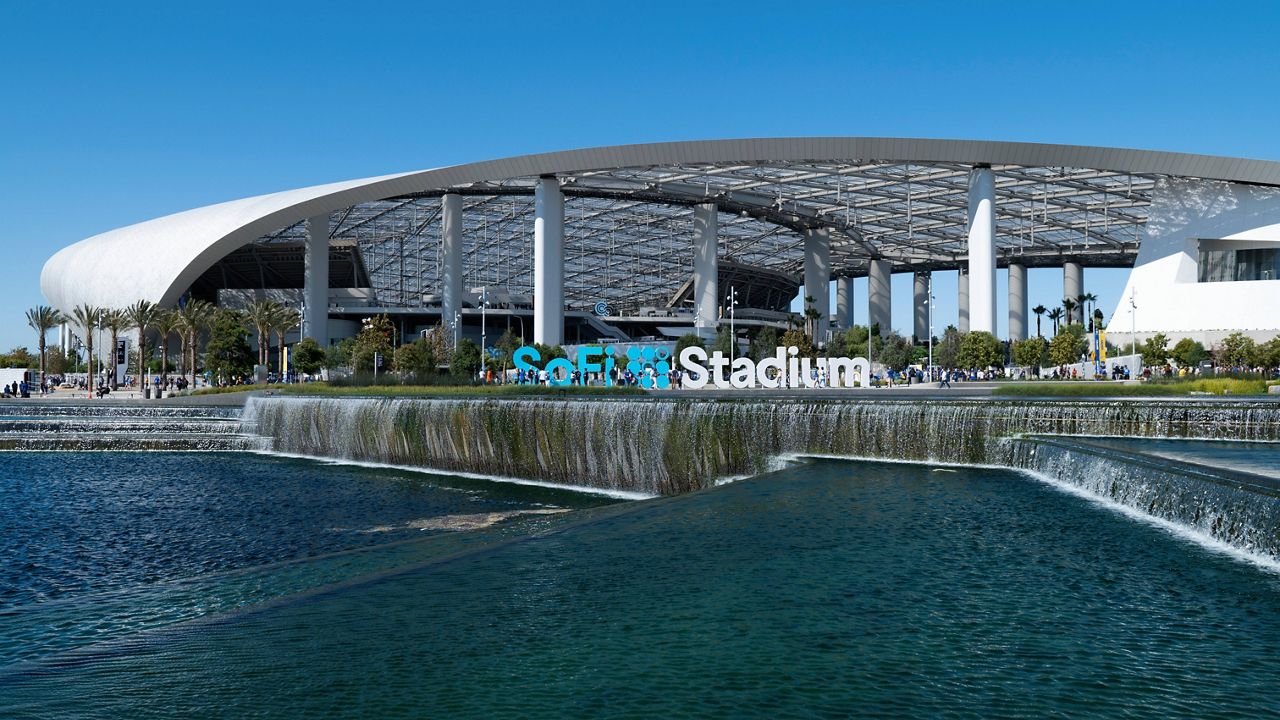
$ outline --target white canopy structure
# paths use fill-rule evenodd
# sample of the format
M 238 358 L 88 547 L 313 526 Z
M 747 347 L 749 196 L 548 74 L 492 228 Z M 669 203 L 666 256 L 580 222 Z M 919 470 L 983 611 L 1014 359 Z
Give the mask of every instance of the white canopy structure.
M 889 323 L 891 272 L 917 273 L 916 303 L 922 302 L 920 279 L 939 269 L 961 271 L 961 329 L 996 330 L 995 268 L 1010 268 L 1009 336 L 1027 336 L 1026 267 L 1064 267 L 1064 296 L 1084 291 L 1083 267 L 1135 267 L 1136 304 L 1125 298 L 1111 318 L 1115 330 L 1181 334 L 1241 329 L 1273 333 L 1280 324 L 1280 281 L 1274 276 L 1280 233 L 1280 162 L 1146 151 L 1022 143 L 876 138 L 782 138 L 660 143 L 545 153 L 304 188 L 198 208 L 95 235 L 59 251 L 44 265 L 41 287 L 51 304 L 65 311 L 83 303 L 117 308 L 142 298 L 170 306 L 189 294 L 216 296 L 222 290 L 294 289 L 309 308 L 307 334 L 328 339 L 327 317 L 388 308 L 448 322 L 474 301 L 474 287 L 530 301 L 536 340 L 561 342 L 566 312 L 633 315 L 655 307 L 689 311 L 698 328 L 714 327 L 725 300 L 716 285 L 722 265 L 762 284 L 751 292 L 778 308 L 777 295 L 802 283 L 823 319 L 846 325 L 850 310 L 848 277 L 870 276 L 872 322 Z M 344 300 L 330 294 L 339 273 L 343 286 L 365 290 Z M 827 307 L 830 280 L 837 281 L 837 308 Z M 1226 303 L 1222 313 L 1204 309 Z

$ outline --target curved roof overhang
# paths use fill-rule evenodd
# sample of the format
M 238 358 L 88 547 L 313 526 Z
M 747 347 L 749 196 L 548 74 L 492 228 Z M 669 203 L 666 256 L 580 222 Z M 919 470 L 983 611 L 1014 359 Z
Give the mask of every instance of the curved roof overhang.
M 570 176 L 613 169 L 731 164 L 848 163 L 901 163 L 1083 168 L 1141 175 L 1163 175 L 1280 186 L 1280 162 L 1150 151 L 1011 142 L 877 138 L 781 138 L 677 142 L 618 146 L 536 154 L 316 186 L 237 200 L 182 212 L 99 234 L 60 250 L 46 263 L 41 276 L 41 289 L 53 306 L 66 310 L 83 303 L 116 308 L 141 298 L 169 306 L 206 270 L 235 249 L 269 233 L 314 216 L 381 199 L 437 193 L 445 190 L 547 175 Z M 756 197 L 720 198 L 729 208 L 758 209 L 762 219 L 795 228 L 820 223 L 818 218 L 776 212 L 769 218 Z M 654 202 L 688 203 L 699 199 L 696 187 L 657 186 L 647 196 Z M 606 193 L 608 188 L 575 189 L 570 182 L 566 192 Z

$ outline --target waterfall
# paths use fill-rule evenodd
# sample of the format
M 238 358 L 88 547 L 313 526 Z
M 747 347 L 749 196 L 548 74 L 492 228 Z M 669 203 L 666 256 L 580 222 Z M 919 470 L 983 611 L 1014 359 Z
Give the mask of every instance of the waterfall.
M 0 451 L 224 451 L 262 448 L 262 438 L 239 433 L 241 425 L 236 408 L 173 406 L 159 407 L 115 404 L 108 401 L 89 405 L 25 404 L 6 407 L 0 427 Z
M 853 401 L 624 399 L 413 399 L 250 397 L 242 417 L 245 429 L 268 437 L 275 451 L 421 467 L 519 477 L 607 489 L 673 494 L 709 487 L 718 477 L 762 472 L 778 454 L 812 454 L 957 463 L 1018 465 L 1007 438 L 1030 434 L 1045 435 L 1213 438 L 1280 440 L 1280 407 L 1266 402 L 989 401 L 985 400 L 925 401 L 858 399 Z
M 1280 554 L 1280 480 L 1190 463 L 1172 463 L 1159 457 L 1097 446 L 1072 438 L 1033 438 L 1004 440 L 1007 452 L 1004 464 L 1034 472 L 1082 490 L 1091 495 L 1136 510 L 1148 516 L 1172 522 L 1239 549 L 1276 560 Z

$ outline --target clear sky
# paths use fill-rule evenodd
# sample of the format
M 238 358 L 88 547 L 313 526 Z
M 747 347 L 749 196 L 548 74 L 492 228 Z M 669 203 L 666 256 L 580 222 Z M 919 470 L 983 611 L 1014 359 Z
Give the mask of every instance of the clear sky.
M 1279 3 L 1132 2 L 1009 3 L 587 2 L 383 3 L 379 2 L 51 3 L 0 0 L 0 348 L 35 344 L 22 312 L 42 302 L 39 271 L 55 250 L 97 232 L 205 204 L 306 185 L 532 152 L 637 142 L 759 136 L 832 135 L 990 139 L 1146 148 L 1280 160 Z M 1086 271 L 1086 285 L 1108 314 L 1119 299 L 1125 271 Z M 1060 302 L 1060 272 L 1031 270 L 1030 304 Z M 954 273 L 937 274 L 938 329 L 956 318 Z M 895 278 L 894 327 L 910 334 L 909 277 Z M 864 281 L 858 282 L 857 318 L 865 320 Z

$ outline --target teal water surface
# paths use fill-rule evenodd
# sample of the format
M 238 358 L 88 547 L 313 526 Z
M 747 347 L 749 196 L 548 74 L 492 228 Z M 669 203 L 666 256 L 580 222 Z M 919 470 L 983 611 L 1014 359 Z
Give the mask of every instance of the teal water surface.
M 580 717 L 814 717 L 878 716 L 1021 717 L 1266 717 L 1280 712 L 1280 577 L 1020 474 L 996 470 L 820 461 L 691 495 L 574 511 L 514 534 L 491 529 L 412 540 L 417 555 L 397 566 L 245 609 L 154 629 L 119 640 L 0 669 L 0 715 L 8 717 Z M 361 552 L 402 552 L 405 543 Z

